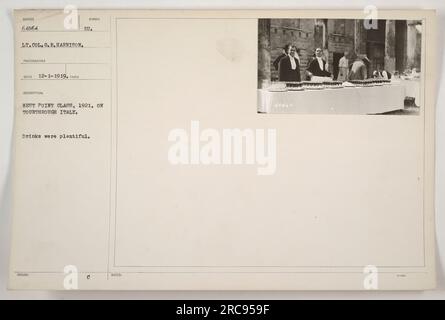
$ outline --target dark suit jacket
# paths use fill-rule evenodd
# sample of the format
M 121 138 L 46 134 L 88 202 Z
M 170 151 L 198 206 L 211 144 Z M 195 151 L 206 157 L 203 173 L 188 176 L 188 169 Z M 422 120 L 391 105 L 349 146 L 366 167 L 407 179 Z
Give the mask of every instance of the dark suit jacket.
M 290 58 L 291 57 L 287 56 L 283 58 L 282 58 L 279 63 L 279 81 L 293 81 L 297 82 L 301 81 L 300 68 L 299 64 L 298 59 L 294 58 L 296 63 L 296 69 L 292 71 Z
M 310 63 L 307 69 L 307 71 L 311 72 L 314 76 L 325 77 L 329 77 L 332 75 L 326 70 L 326 62 L 327 61 L 323 60 L 323 70 L 321 70 L 317 59 L 315 57 Z
M 275 70 L 279 70 L 279 63 L 281 60 L 283 58 L 287 56 L 287 55 L 283 53 L 281 54 L 274 60 L 273 65 L 275 69 Z

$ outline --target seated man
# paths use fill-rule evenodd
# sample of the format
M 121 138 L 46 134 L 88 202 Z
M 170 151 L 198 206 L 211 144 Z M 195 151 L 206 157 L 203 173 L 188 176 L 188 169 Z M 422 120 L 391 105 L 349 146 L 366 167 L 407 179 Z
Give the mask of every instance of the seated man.
M 331 73 L 327 70 L 327 64 L 325 60 L 323 58 L 323 52 L 321 48 L 317 48 L 315 52 L 315 57 L 310 63 L 307 69 L 307 73 L 310 78 L 315 77 L 331 77 Z
M 377 71 L 376 69 L 373 73 L 373 78 L 388 79 L 386 80 L 391 79 L 392 75 L 390 72 L 383 69 L 381 71 L 379 67 Z
M 301 81 L 300 68 L 299 62 L 295 55 L 296 51 L 296 47 L 292 45 L 290 52 L 288 56 L 282 58 L 279 63 L 279 81 L 296 82 Z
M 381 74 L 384 79 L 390 79 L 392 78 L 392 74 L 388 71 L 385 70 L 381 71 Z

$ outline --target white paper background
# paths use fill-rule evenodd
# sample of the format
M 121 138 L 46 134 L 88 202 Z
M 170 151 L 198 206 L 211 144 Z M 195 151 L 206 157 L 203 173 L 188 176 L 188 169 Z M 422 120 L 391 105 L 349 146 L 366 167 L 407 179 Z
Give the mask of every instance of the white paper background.
M 445 299 L 445 211 L 445 203 L 443 195 L 445 191 L 444 131 L 444 109 L 442 105 L 445 98 L 445 92 L 442 87 L 441 78 L 444 73 L 442 60 L 444 55 L 443 49 L 444 33 L 438 32 L 438 46 L 440 60 L 437 65 L 438 69 L 437 124 L 436 133 L 437 137 L 436 178 L 436 216 L 438 255 L 438 289 L 434 291 L 420 292 L 314 292 L 153 292 L 98 293 L 92 292 L 85 293 L 77 292 L 10 292 L 6 290 L 9 257 L 10 235 L 10 179 L 9 170 L 11 137 L 13 117 L 13 53 L 12 8 L 57 8 L 65 4 L 72 4 L 84 8 L 206 8 L 210 9 L 223 8 L 248 8 L 253 9 L 272 8 L 335 9 L 360 9 L 371 4 L 379 8 L 393 9 L 398 7 L 406 9 L 436 9 L 438 14 L 438 30 L 443 30 L 445 26 L 445 2 L 441 0 L 425 0 L 420 3 L 418 0 L 399 0 L 351 1 L 339 0 L 334 3 L 328 0 L 302 0 L 298 1 L 274 0 L 263 1 L 259 0 L 231 1 L 218 0 L 208 1 L 163 0 L 151 1 L 136 0 L 118 1 L 73 1 L 60 1 L 2 0 L 0 4 L 0 68 L 0 141 L 0 299 L 27 299 L 31 298 L 44 299 L 112 298 L 143 299 L 262 299 L 270 298 L 277 299 L 309 299 L 313 298 L 324 299 L 334 298 L 339 299 L 347 298 L 372 299 L 388 298 L 405 299 Z

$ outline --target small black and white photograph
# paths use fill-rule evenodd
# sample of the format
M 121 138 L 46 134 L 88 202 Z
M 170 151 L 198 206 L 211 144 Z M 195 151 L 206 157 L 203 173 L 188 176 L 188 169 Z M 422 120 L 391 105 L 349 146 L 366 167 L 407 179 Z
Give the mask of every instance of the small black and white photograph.
M 258 93 L 257 103 L 258 113 L 331 114 L 384 115 L 419 115 L 422 107 L 421 102 L 422 20 L 373 20 L 351 19 L 258 19 Z

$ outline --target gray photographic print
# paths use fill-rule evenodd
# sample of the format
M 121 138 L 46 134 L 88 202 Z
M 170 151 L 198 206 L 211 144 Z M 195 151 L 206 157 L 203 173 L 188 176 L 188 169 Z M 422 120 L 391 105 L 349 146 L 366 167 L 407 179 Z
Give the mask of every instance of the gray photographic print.
M 258 19 L 258 113 L 332 114 L 364 114 L 418 115 L 421 107 L 420 95 L 421 87 L 422 20 L 375 20 L 371 22 L 359 19 Z

